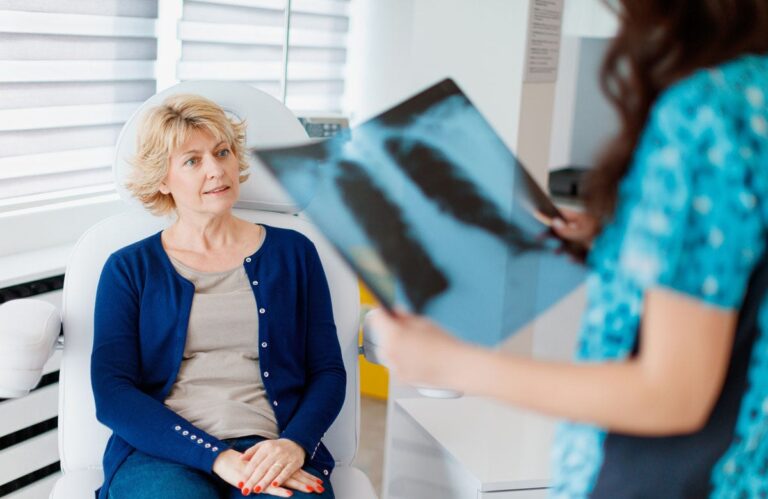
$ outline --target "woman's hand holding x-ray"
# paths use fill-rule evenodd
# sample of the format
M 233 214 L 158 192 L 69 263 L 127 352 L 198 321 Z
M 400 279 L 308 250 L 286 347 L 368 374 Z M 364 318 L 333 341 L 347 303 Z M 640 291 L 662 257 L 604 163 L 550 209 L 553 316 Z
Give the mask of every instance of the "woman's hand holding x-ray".
M 456 388 L 453 378 L 457 370 L 457 363 L 460 363 L 466 350 L 474 348 L 450 335 L 437 325 L 428 319 L 401 311 L 396 311 L 393 316 L 380 308 L 370 313 L 367 319 L 370 325 L 380 336 L 381 351 L 386 365 L 400 381 L 413 384 L 419 384 L 443 388 Z
M 581 245 L 586 250 L 591 248 L 593 240 L 600 228 L 599 221 L 592 216 L 584 212 L 562 209 L 561 207 L 560 211 L 566 219 L 564 220 L 557 218 L 553 219 L 551 226 L 556 235 L 562 239 Z

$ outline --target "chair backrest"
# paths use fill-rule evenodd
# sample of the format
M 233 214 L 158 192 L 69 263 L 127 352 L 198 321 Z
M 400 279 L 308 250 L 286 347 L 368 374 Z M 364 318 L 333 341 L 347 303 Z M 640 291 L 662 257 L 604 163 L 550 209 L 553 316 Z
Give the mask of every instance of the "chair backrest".
M 110 431 L 96 420 L 90 381 L 90 354 L 92 346 L 95 294 L 102 267 L 110 254 L 118 249 L 161 230 L 170 223 L 169 219 L 152 216 L 130 201 L 126 211 L 101 222 L 90 229 L 80 238 L 70 257 L 66 272 L 62 310 L 65 343 L 61 367 L 59 411 L 59 450 L 63 472 L 101 467 L 101 460 Z M 296 230 L 307 236 L 316 246 L 329 283 L 335 320 L 348 377 L 346 400 L 340 414 L 323 440 L 339 464 L 350 464 L 357 450 L 359 427 L 358 346 L 359 300 L 357 280 L 333 248 L 307 220 L 294 214 L 299 209 L 288 200 L 261 166 L 251 162 L 251 179 L 242 184 L 236 215 L 246 220 Z M 145 110 L 159 104 L 169 95 L 179 93 L 193 93 L 206 96 L 248 122 L 247 146 L 261 145 L 268 146 L 306 141 L 306 133 L 290 111 L 276 100 L 248 85 L 228 82 L 185 82 L 151 97 L 125 125 L 118 141 L 114 166 L 116 180 L 122 197 L 128 201 L 128 196 L 122 187 L 129 160 L 135 149 L 135 131 L 138 119 Z

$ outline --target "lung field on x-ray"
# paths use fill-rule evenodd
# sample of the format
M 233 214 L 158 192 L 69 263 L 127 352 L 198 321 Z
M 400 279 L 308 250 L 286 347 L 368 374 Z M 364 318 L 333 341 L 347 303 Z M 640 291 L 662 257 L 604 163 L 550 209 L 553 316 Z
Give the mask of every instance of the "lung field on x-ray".
M 335 180 L 341 194 L 355 219 L 362 228 L 389 268 L 402 284 L 405 294 L 416 312 L 421 312 L 430 300 L 448 288 L 449 283 L 446 277 L 434 264 L 403 218 L 400 208 L 388 198 L 386 194 L 375 185 L 363 168 L 351 161 L 340 161 L 337 165 L 341 174 Z
M 506 221 L 501 215 L 498 207 L 485 197 L 477 186 L 463 175 L 459 168 L 440 151 L 420 141 L 397 138 L 389 138 L 383 146 L 391 156 L 394 163 L 401 167 L 404 172 L 414 183 L 426 197 L 434 201 L 441 211 L 466 224 L 478 227 L 503 240 L 514 254 L 541 248 L 539 243 L 529 239 L 514 225 Z

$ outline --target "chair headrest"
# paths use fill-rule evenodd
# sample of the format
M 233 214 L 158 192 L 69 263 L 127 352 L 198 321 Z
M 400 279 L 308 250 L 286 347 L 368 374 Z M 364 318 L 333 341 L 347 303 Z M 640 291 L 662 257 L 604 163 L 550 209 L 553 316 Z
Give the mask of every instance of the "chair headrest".
M 275 147 L 308 142 L 307 133 L 292 112 L 276 99 L 246 83 L 215 81 L 189 81 L 180 83 L 154 95 L 141 105 L 124 125 L 117 141 L 113 163 L 113 173 L 120 198 L 136 208 L 142 206 L 124 186 L 131 168 L 129 161 L 136 153 L 136 129 L 147 109 L 160 105 L 167 97 L 177 94 L 197 94 L 216 102 L 228 113 L 239 120 L 245 119 L 247 124 L 246 147 Z M 241 185 L 239 202 L 235 206 L 239 208 L 289 213 L 299 212 L 303 207 L 295 204 L 264 166 L 257 159 L 248 157 L 250 179 Z

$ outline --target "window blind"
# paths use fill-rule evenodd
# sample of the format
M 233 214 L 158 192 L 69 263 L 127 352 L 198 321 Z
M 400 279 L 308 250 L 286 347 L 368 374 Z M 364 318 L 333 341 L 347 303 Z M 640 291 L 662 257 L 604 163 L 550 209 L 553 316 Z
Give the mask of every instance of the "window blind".
M 349 22 L 349 0 L 290 0 L 290 29 L 286 38 L 286 9 L 289 4 L 288 0 L 185 0 L 178 31 L 181 42 L 181 60 L 178 67 L 178 80 L 204 79 L 241 81 L 250 83 L 282 101 L 297 114 L 339 114 L 343 109 L 344 77 L 347 53 L 347 38 Z M 286 40 L 288 52 L 285 58 Z
M 49 0 L 0 0 L 0 153 L 0 213 L 113 192 L 110 167 L 114 145 L 122 125 L 142 102 L 156 91 L 155 78 L 157 0 L 87 0 L 71 1 Z

